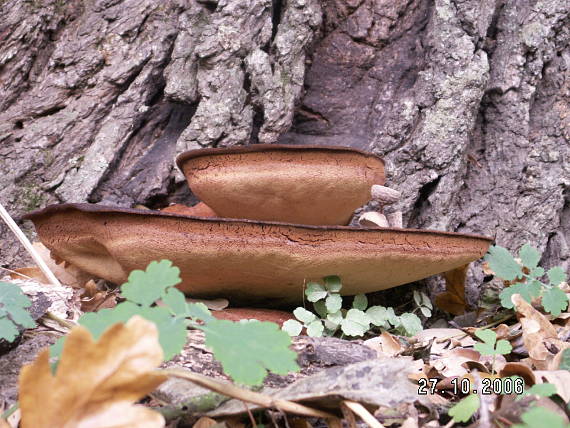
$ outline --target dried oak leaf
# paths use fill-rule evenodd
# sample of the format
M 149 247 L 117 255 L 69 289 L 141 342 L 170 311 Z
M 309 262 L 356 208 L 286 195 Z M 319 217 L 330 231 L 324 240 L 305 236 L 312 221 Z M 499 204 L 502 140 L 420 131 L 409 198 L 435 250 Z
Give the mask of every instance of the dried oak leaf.
M 534 366 L 538 369 L 547 369 L 551 368 L 555 355 L 562 350 L 568 348 L 570 344 L 559 339 L 555 328 L 545 315 L 535 309 L 518 294 L 514 294 L 511 298 L 514 305 L 517 316 L 522 327 L 524 344 L 528 351 L 531 360 Z
M 163 360 L 162 349 L 158 341 L 158 333 L 155 324 L 135 315 L 125 324 L 111 325 L 96 343 L 88 330 L 80 326 L 73 328 L 65 343 L 56 374 L 52 375 L 49 363 L 49 350 L 42 351 L 34 362 L 23 367 L 19 381 L 20 406 L 22 413 L 22 428 L 40 428 L 45 427 L 78 428 L 132 427 L 153 428 L 164 426 L 164 418 L 158 413 L 133 403 L 153 390 L 167 378 L 153 371 Z
M 435 305 L 441 309 L 454 315 L 460 315 L 464 313 L 466 308 L 465 293 L 465 281 L 469 264 L 468 264 L 444 273 L 443 274 L 446 284 L 446 291 L 439 294 L 435 297 Z

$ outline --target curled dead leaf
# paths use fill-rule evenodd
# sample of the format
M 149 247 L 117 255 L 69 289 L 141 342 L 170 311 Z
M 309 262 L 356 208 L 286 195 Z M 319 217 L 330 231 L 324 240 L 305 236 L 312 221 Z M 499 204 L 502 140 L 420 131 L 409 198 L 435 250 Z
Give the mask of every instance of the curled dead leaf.
M 158 413 L 133 403 L 153 390 L 167 378 L 163 375 L 152 371 L 163 361 L 163 353 L 159 343 L 156 325 L 136 315 L 125 324 L 116 324 L 107 329 L 98 341 L 94 341 L 88 330 L 81 326 L 75 327 L 67 337 L 56 373 L 52 374 L 49 362 L 49 350 L 42 351 L 33 363 L 24 366 L 20 374 L 19 383 L 20 406 L 22 414 L 21 428 L 35 428 L 52 427 L 71 428 L 138 427 L 151 428 L 164 427 L 164 418 Z
M 465 265 L 442 274 L 446 283 L 446 291 L 437 295 L 435 301 L 436 306 L 445 311 L 455 315 L 460 315 L 464 313 L 466 309 L 465 292 L 465 281 L 469 264 Z
M 535 309 L 518 294 L 514 294 L 511 299 L 515 306 L 515 310 L 523 331 L 523 340 L 529 354 L 530 358 L 537 369 L 546 369 L 550 366 L 553 359 L 557 352 L 566 347 L 563 342 L 558 339 L 557 332 L 555 328 L 545 316 Z M 554 342 L 559 345 L 556 352 L 551 352 L 552 347 L 546 345 Z

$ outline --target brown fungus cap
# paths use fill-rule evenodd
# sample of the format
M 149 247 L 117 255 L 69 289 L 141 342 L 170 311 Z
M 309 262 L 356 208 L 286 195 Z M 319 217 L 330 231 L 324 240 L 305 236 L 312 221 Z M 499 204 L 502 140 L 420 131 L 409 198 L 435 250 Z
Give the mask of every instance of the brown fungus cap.
M 64 204 L 51 206 L 25 215 L 34 223 L 40 239 L 55 255 L 89 273 L 119 284 L 126 281 L 130 271 L 144 268 L 153 260 L 170 259 L 181 271 L 182 283 L 179 288 L 194 298 L 224 297 L 236 302 L 250 303 L 256 301 L 297 302 L 303 299 L 303 283 L 330 275 L 340 275 L 343 285 L 342 294 L 367 293 L 400 285 L 453 269 L 482 257 L 493 239 L 484 236 L 411 229 L 366 229 L 343 226 L 315 226 L 270 222 L 197 217 L 155 211 L 109 207 L 87 204 Z
M 279 221 L 315 225 L 347 225 L 354 210 L 371 200 L 371 186 L 385 183 L 384 161 L 376 155 L 348 147 L 293 145 L 260 144 L 255 145 L 194 150 L 182 153 L 176 159 L 177 164 L 184 174 L 193 193 L 222 217 L 269 221 Z

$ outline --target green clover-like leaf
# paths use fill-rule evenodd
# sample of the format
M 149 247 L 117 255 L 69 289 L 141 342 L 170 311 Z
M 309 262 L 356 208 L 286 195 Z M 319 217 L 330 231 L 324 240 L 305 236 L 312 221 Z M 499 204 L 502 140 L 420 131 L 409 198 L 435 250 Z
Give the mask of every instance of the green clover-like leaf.
M 524 266 L 530 269 L 536 268 L 540 260 L 540 254 L 537 249 L 536 249 L 527 243 L 522 246 L 519 252 L 519 257 Z
M 491 246 L 485 258 L 490 267 L 496 275 L 505 280 L 511 281 L 519 277 L 522 277 L 522 269 L 512 256 L 507 249 L 499 246 Z
M 324 280 L 325 286 L 328 291 L 332 293 L 337 293 L 341 291 L 342 285 L 340 277 L 334 275 L 332 276 L 328 276 L 324 278 Z
M 297 307 L 293 312 L 294 316 L 300 321 L 307 325 L 312 322 L 316 320 L 318 318 L 313 313 L 301 307 Z
M 330 294 L 326 299 L 326 308 L 328 313 L 336 312 L 340 310 L 342 306 L 342 297 L 338 294 Z
M 453 419 L 457 423 L 464 423 L 469 421 L 477 411 L 480 406 L 480 400 L 478 396 L 479 395 L 471 394 L 450 408 L 448 413 Z
M 313 303 L 323 299 L 327 297 L 327 292 L 323 285 L 316 283 L 312 282 L 307 284 L 307 289 L 306 287 L 305 294 L 308 301 Z
M 365 294 L 359 294 L 354 297 L 353 304 L 353 308 L 356 309 L 363 311 L 368 307 L 368 300 Z
M 316 320 L 307 325 L 307 335 L 311 337 L 321 337 L 323 334 L 324 328 L 323 324 L 321 320 Z
M 121 293 L 123 297 L 132 302 L 145 306 L 150 306 L 162 297 L 166 289 L 175 285 L 181 282 L 179 269 L 173 266 L 171 261 L 167 260 L 153 261 L 147 266 L 145 271 L 139 270 L 135 270 L 131 272 L 128 278 L 128 282 L 121 286 Z
M 231 376 L 235 382 L 250 385 L 260 385 L 269 371 L 283 375 L 299 370 L 296 360 L 297 354 L 290 349 L 291 341 L 289 334 L 279 329 L 276 323 L 254 321 L 246 323 L 241 323 L 224 320 L 214 320 L 200 327 L 206 334 L 206 344 L 213 352 L 216 359 L 221 362 L 224 372 Z
M 565 292 L 556 286 L 547 289 L 543 292 L 542 299 L 542 304 L 545 310 L 550 313 L 555 317 L 561 314 L 568 306 L 568 298 Z
M 282 326 L 282 330 L 286 331 L 290 336 L 297 336 L 301 333 L 303 326 L 302 324 L 295 320 L 290 319 L 286 321 L 285 321 Z
M 551 285 L 556 286 L 560 284 L 565 281 L 566 281 L 566 274 L 563 268 L 559 266 L 557 266 L 552 268 L 547 271 L 547 275 L 550 281 Z

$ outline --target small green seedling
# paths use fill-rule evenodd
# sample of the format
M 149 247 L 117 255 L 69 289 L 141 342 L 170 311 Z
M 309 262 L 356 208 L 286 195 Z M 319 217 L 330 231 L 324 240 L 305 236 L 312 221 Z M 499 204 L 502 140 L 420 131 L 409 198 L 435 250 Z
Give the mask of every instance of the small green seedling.
M 223 370 L 238 383 L 253 385 L 261 384 L 268 371 L 283 375 L 299 369 L 294 351 L 290 350 L 291 338 L 274 323 L 255 321 L 240 323 L 216 319 L 203 303 L 187 303 L 184 294 L 174 287 L 181 282 L 179 269 L 168 260 L 152 261 L 145 271 L 137 270 L 131 272 L 127 282 L 121 288 L 121 294 L 126 300 L 115 307 L 85 314 L 79 319 L 79 323 L 87 328 L 96 340 L 110 326 L 118 322 L 125 322 L 136 314 L 156 323 L 159 333 L 159 340 L 167 360 L 182 351 L 187 339 L 187 326 L 204 331 L 207 346 L 211 348 L 215 358 L 222 363 Z M 63 342 L 59 341 L 52 350 L 58 356 Z M 160 301 L 161 305 L 155 305 Z
M 509 354 L 512 350 L 512 345 L 508 341 L 504 339 L 497 341 L 497 336 L 495 332 L 488 329 L 478 330 L 474 334 L 484 342 L 482 343 L 476 343 L 474 346 L 475 350 L 481 353 L 482 355 L 493 356 L 492 365 L 492 373 L 495 374 L 495 361 L 496 355 L 504 355 Z
M 10 342 L 14 341 L 19 336 L 18 326 L 25 328 L 32 328 L 37 325 L 25 308 L 31 307 L 31 301 L 22 291 L 20 287 L 15 284 L 4 282 L 0 282 L 0 338 Z
M 450 408 L 449 413 L 448 411 L 449 416 L 453 418 L 454 422 L 461 423 L 468 422 L 478 410 L 480 406 L 480 400 L 478 395 L 474 394 L 471 394 L 466 397 Z
M 560 289 L 560 285 L 566 281 L 566 274 L 561 267 L 553 267 L 546 272 L 547 282 L 543 282 L 539 279 L 545 276 L 545 270 L 538 265 L 541 257 L 540 252 L 528 244 L 524 244 L 519 251 L 520 262 L 514 259 L 507 249 L 499 246 L 491 246 L 485 258 L 490 268 L 496 275 L 504 280 L 514 282 L 514 284 L 504 289 L 500 295 L 502 307 L 512 309 L 514 305 L 511 300 L 512 295 L 519 294 L 529 303 L 534 299 L 541 297 L 545 311 L 557 316 L 568 307 L 568 296 Z
M 549 397 L 557 394 L 556 386 L 552 384 L 548 383 L 543 383 L 541 384 L 536 384 L 527 389 L 523 394 L 517 396 L 516 401 L 520 400 L 529 395 L 534 395 L 540 397 Z
M 353 300 L 351 309 L 342 309 L 343 299 L 340 293 L 342 286 L 339 276 L 329 276 L 322 279 L 324 285 L 313 282 L 308 283 L 305 292 L 308 301 L 312 302 L 315 310 L 319 317 L 313 313 L 303 308 L 298 308 L 293 312 L 297 320 L 287 320 L 282 328 L 292 336 L 299 335 L 304 327 L 309 336 L 332 336 L 339 332 L 344 336 L 360 337 L 376 327 L 393 330 L 399 333 L 412 336 L 422 330 L 421 320 L 414 313 L 405 313 L 400 316 L 396 316 L 393 309 L 380 306 L 368 307 L 368 298 L 363 294 L 356 295 Z M 423 306 L 427 306 L 422 299 Z
M 543 407 L 534 406 L 521 415 L 522 424 L 515 424 L 510 427 L 515 428 L 542 428 L 546 427 L 551 428 L 569 428 L 570 425 L 566 423 L 563 417 Z
M 420 311 L 426 318 L 430 318 L 433 310 L 433 306 L 429 297 L 426 293 L 415 290 L 413 292 L 413 298 L 415 303 L 417 307 Z

